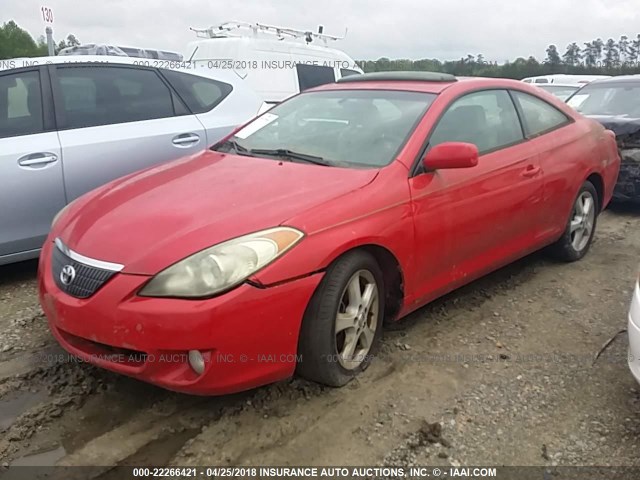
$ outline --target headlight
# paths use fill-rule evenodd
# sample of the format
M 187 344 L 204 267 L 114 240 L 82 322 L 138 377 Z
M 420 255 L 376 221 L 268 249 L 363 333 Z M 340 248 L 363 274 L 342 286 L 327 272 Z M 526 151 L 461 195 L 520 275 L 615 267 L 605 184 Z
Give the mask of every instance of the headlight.
M 209 297 L 228 290 L 240 284 L 257 271 L 266 266 L 296 244 L 304 235 L 298 230 L 287 227 L 277 227 L 236 238 L 206 249 L 195 254 L 171 266 L 158 274 L 140 290 L 139 296 L 196 298 Z

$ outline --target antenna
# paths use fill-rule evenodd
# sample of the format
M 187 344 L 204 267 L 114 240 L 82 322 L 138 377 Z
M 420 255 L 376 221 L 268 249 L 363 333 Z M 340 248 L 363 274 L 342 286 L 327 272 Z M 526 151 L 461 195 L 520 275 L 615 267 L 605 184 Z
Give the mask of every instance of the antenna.
M 318 28 L 318 33 L 306 30 L 301 30 L 258 23 L 253 23 L 233 21 L 229 21 L 207 28 L 198 28 L 190 27 L 190 30 L 195 32 L 197 37 L 202 38 L 224 38 L 232 36 L 239 36 L 232 33 L 237 30 L 250 30 L 255 37 L 259 33 L 274 34 L 279 40 L 283 40 L 288 37 L 295 38 L 303 38 L 307 44 L 315 40 L 320 40 L 326 45 L 329 40 L 334 41 L 340 40 L 345 38 L 348 31 L 346 28 L 343 37 L 324 34 L 324 26 L 320 25 Z

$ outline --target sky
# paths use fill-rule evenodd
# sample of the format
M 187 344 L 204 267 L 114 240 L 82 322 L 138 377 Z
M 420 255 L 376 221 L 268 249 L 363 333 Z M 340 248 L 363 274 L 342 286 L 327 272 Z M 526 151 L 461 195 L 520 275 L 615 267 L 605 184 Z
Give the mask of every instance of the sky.
M 82 43 L 106 43 L 172 50 L 184 53 L 188 42 L 196 38 L 189 26 L 204 27 L 230 20 L 265 23 L 314 31 L 322 24 L 326 34 L 342 35 L 348 27 L 347 38 L 334 44 L 355 59 L 402 58 L 434 58 L 449 60 L 482 53 L 486 60 L 501 62 L 531 55 L 543 60 L 548 44 L 556 44 L 562 55 L 568 43 L 575 41 L 580 44 L 598 37 L 618 39 L 622 34 L 634 38 L 640 31 L 640 0 L 441 0 L 181 0 L 87 0 L 0 0 L 0 24 L 12 19 L 36 38 L 45 31 L 40 9 L 43 5 L 52 9 L 54 14 L 54 37 L 58 41 L 72 32 Z

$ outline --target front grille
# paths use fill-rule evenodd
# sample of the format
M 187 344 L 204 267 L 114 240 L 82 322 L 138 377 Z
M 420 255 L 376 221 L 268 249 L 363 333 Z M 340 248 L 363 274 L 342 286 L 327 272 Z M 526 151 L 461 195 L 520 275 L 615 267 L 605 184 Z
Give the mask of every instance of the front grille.
M 66 255 L 56 244 L 53 249 L 52 258 L 52 273 L 57 286 L 66 293 L 77 298 L 87 298 L 93 295 L 97 291 L 113 276 L 117 273 L 116 271 L 108 270 L 84 264 Z M 63 270 L 65 267 L 72 267 L 74 275 L 63 275 Z M 67 268 L 67 273 L 71 270 Z M 67 282 L 63 282 L 63 277 Z

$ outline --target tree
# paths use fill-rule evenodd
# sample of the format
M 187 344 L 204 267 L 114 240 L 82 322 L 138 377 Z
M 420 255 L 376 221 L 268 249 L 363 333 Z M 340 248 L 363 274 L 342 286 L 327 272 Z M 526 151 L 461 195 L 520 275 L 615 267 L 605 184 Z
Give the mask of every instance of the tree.
M 591 67 L 596 66 L 596 61 L 600 57 L 596 55 L 596 47 L 594 46 L 594 42 L 586 42 L 582 54 L 585 61 L 586 66 Z
M 544 62 L 545 63 L 552 66 L 559 66 L 562 62 L 556 46 L 552 44 L 546 49 L 547 57 Z
M 21 28 L 12 20 L 0 26 L 0 59 L 5 59 L 23 57 L 33 57 L 39 55 L 38 47 L 29 33 Z
M 621 59 L 625 60 L 626 61 L 629 55 L 629 48 L 630 46 L 628 38 L 626 35 L 622 35 L 619 40 L 618 43 L 618 48 Z
M 66 40 L 67 46 L 72 47 L 81 45 L 80 41 L 76 38 L 74 34 L 69 34 L 67 37 L 67 42 Z
M 563 62 L 567 65 L 573 66 L 577 65 L 582 57 L 581 53 L 580 48 L 577 43 L 574 42 L 567 46 L 566 52 L 563 56 Z
M 619 66 L 620 60 L 620 56 L 615 40 L 609 38 L 603 48 L 605 55 L 603 63 L 603 67 L 610 69 Z

